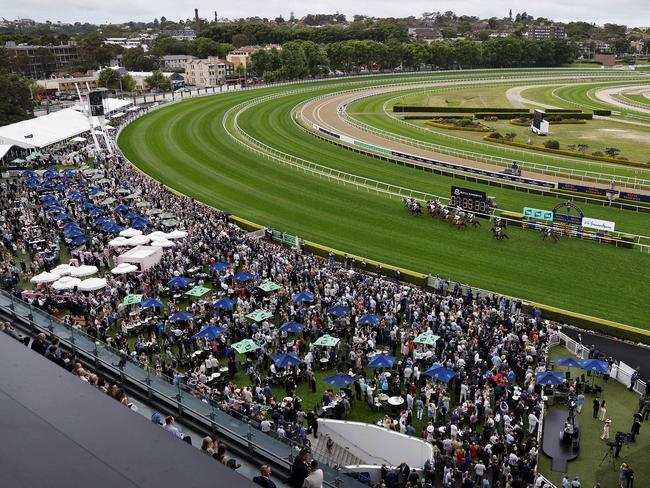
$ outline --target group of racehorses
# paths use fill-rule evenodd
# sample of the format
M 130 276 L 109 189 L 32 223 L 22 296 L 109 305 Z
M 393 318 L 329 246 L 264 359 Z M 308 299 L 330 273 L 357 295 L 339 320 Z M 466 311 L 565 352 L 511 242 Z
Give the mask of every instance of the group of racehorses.
M 427 213 L 433 217 L 437 216 L 446 221 L 457 228 L 480 227 L 481 223 L 472 212 L 468 212 L 459 207 L 455 207 L 442 204 L 438 199 L 426 201 Z M 510 239 L 506 232 L 507 221 L 499 217 L 495 217 L 491 231 L 494 238 L 498 240 Z M 536 224 L 534 226 L 538 228 L 543 239 L 550 238 L 556 242 L 559 241 L 560 232 L 553 227 Z M 412 215 L 422 215 L 422 205 L 417 199 L 404 197 L 403 200 L 404 207 L 408 209 Z

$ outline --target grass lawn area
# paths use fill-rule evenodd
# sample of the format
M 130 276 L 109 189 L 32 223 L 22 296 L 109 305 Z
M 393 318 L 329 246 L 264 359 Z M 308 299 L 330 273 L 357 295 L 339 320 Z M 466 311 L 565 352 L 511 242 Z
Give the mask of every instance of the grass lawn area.
M 399 103 L 408 106 L 425 106 L 448 107 L 511 107 L 505 93 L 509 86 L 499 86 L 491 88 L 480 88 L 468 87 L 464 89 L 445 92 L 443 93 L 436 93 L 437 89 L 433 89 L 425 93 L 417 93 L 400 99 Z
M 544 243 L 536 233 L 513 229 L 510 241 L 496 243 L 485 228 L 460 233 L 439 220 L 413 217 L 403 209 L 399 201 L 321 179 L 264 159 L 236 144 L 223 130 L 222 120 L 227 110 L 242 101 L 266 94 L 262 89 L 248 92 L 190 100 L 159 109 L 129 125 L 121 134 L 119 143 L 128 158 L 149 175 L 194 198 L 264 225 L 269 225 L 309 240 L 405 268 L 444 276 L 480 287 L 634 325 L 647 326 L 648 307 L 644 287 L 637 284 L 650 280 L 650 255 L 568 239 L 556 244 Z M 333 168 L 415 189 L 447 196 L 454 180 L 431 175 L 349 152 L 305 134 L 291 122 L 290 109 L 306 99 L 338 89 L 335 85 L 314 92 L 291 95 L 263 104 L 243 113 L 238 122 L 253 136 L 286 152 Z M 502 208 L 518 209 L 527 205 L 542 208 L 552 207 L 559 199 L 530 196 L 518 192 L 489 188 Z M 589 205 L 587 215 L 621 222 L 621 228 L 647 229 L 648 216 Z M 612 270 L 616 270 L 617 280 L 610 280 Z M 593 263 L 609 263 L 606 269 Z M 484 185 L 466 185 L 483 189 Z
M 507 120 L 485 122 L 485 124 L 502 134 L 509 133 L 517 134 L 514 142 L 527 143 L 529 138 L 533 145 L 543 147 L 544 142 L 551 139 L 559 141 L 561 149 L 568 150 L 568 146 L 583 144 L 588 145 L 587 154 L 598 152 L 605 154 L 606 148 L 616 148 L 620 150 L 619 156 L 626 157 L 631 161 L 650 162 L 650 128 L 639 126 L 623 126 L 619 124 L 614 124 L 606 120 L 588 120 L 586 124 L 555 124 L 551 122 L 549 135 L 544 137 L 533 134 L 528 127 L 524 127 L 513 125 Z M 466 131 L 453 131 L 453 135 L 456 135 L 481 142 L 486 134 L 478 132 Z M 425 121 L 413 121 L 426 126 Z
M 636 443 L 623 447 L 620 459 L 616 460 L 613 468 L 609 461 L 601 462 L 608 449 L 605 442 L 600 439 L 603 423 L 592 417 L 591 403 L 594 397 L 587 394 L 584 408 L 578 416 L 580 429 L 580 451 L 576 460 L 568 462 L 568 472 L 572 480 L 575 475 L 580 476 L 582 486 L 590 488 L 600 481 L 602 488 L 611 488 L 618 487 L 618 470 L 622 462 L 626 462 L 634 469 L 637 487 L 645 487 L 650 479 L 650 462 L 648 462 L 648 451 L 650 447 L 650 425 L 648 421 L 642 423 L 640 434 L 636 439 Z M 632 416 L 638 406 L 638 394 L 630 392 L 620 383 L 614 380 L 604 381 L 599 377 L 595 382 L 603 387 L 602 397 L 607 403 L 607 417 L 611 419 L 610 439 L 613 439 L 617 431 L 629 432 L 632 424 Z M 540 471 L 554 484 L 560 487 L 563 474 L 551 471 L 551 460 L 540 451 Z M 550 355 L 552 359 L 572 355 L 563 346 L 551 348 Z M 584 372 L 583 370 L 569 368 L 573 377 Z M 566 371 L 568 368 L 555 366 L 555 371 Z M 551 410 L 560 407 L 550 407 Z

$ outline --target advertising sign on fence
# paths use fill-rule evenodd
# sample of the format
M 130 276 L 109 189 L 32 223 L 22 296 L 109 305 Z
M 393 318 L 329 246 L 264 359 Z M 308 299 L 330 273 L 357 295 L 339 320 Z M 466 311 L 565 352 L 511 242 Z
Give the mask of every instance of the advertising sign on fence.
M 615 229 L 615 222 L 586 217 L 582 217 L 582 227 L 603 231 L 613 232 Z
M 553 221 L 553 212 L 551 211 L 543 210 L 534 208 L 524 207 L 523 212 L 524 217 L 530 218 L 538 220 Z

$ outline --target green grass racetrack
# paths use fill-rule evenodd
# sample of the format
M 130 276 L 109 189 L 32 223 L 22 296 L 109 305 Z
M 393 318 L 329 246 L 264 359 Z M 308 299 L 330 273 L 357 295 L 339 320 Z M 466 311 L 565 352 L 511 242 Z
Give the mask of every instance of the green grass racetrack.
M 497 242 L 489 234 L 486 221 L 480 229 L 457 230 L 427 216 L 413 218 L 397 199 L 378 195 L 309 175 L 263 158 L 235 143 L 223 128 L 222 121 L 227 110 L 241 102 L 275 92 L 294 90 L 295 86 L 240 92 L 185 101 L 155 110 L 126 127 L 120 135 L 119 144 L 127 158 L 147 174 L 180 192 L 244 218 L 338 249 L 417 271 L 436 274 L 473 285 L 574 311 L 650 329 L 648 295 L 650 276 L 650 254 L 566 238 L 555 244 L 541 239 L 537 232 L 509 229 L 510 240 Z M 468 184 L 361 156 L 316 139 L 297 128 L 289 114 L 291 107 L 318 95 L 343 89 L 340 83 L 309 84 L 315 89 L 309 93 L 291 94 L 259 105 L 243 113 L 239 120 L 241 128 L 258 139 L 281 150 L 333 168 L 410 188 L 448 196 L 451 184 L 486 189 L 482 185 Z M 626 230 L 641 233 L 650 229 L 650 216 L 584 204 L 586 215 L 614 220 Z M 489 188 L 503 208 L 519 208 L 525 205 L 548 209 L 560 200 Z

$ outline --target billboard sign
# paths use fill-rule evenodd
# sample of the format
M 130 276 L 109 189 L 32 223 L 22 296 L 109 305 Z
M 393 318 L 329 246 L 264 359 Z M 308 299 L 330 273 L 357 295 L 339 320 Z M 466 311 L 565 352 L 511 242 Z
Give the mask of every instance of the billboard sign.
M 571 201 L 567 201 L 556 205 L 553 209 L 553 221 L 560 223 L 579 226 L 582 226 L 582 219 L 584 218 L 584 214 L 580 208 Z M 566 213 L 560 213 L 560 209 L 564 209 Z M 575 211 L 578 215 L 571 214 L 571 211 Z
M 99 91 L 90 91 L 88 95 L 91 113 L 92 116 L 104 116 L 104 109 L 102 97 L 102 93 Z
M 485 214 L 489 214 L 491 211 L 486 193 L 482 191 L 452 186 L 451 193 L 450 205 L 453 206 L 462 208 L 464 210 Z
M 542 210 L 534 208 L 524 207 L 523 212 L 524 217 L 538 220 L 549 221 L 553 222 L 553 211 Z
M 597 230 L 611 232 L 615 231 L 615 222 L 598 219 L 593 218 L 583 217 L 582 220 L 582 227 Z

